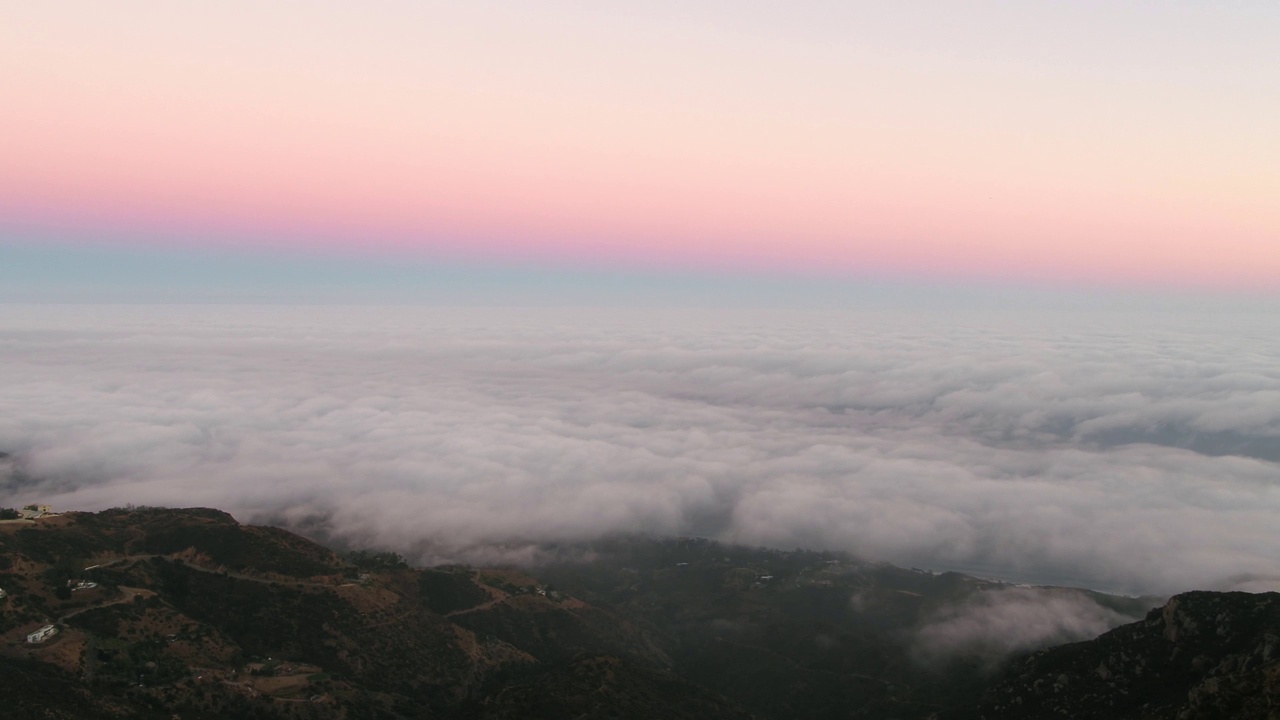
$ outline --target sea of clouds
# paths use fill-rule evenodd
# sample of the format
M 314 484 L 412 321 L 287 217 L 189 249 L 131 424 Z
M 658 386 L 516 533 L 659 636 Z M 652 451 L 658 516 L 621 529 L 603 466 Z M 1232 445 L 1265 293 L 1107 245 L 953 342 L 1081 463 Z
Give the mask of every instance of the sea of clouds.
M 1132 593 L 1169 593 L 1193 588 L 1280 587 L 1280 322 L 1267 315 L 1079 311 L 711 311 L 192 306 L 38 306 L 0 305 L 0 450 L 13 453 L 9 474 L 0 473 L 0 506 L 44 501 L 62 509 L 97 509 L 126 504 L 221 507 L 245 521 L 274 520 L 356 545 L 391 547 L 423 562 L 515 556 L 527 543 L 587 539 L 615 531 L 696 534 L 753 544 L 843 549 L 871 559 L 1034 582 L 1072 584 Z

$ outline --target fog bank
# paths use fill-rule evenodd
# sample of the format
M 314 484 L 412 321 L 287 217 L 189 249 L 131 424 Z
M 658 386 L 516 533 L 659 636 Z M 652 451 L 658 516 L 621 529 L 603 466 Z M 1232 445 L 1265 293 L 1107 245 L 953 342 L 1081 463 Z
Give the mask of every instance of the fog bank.
M 1268 317 L 1081 313 L 846 312 L 745 313 L 487 309 L 8 306 L 0 314 L 0 449 L 14 454 L 17 469 L 0 482 L 0 506 L 41 501 L 66 509 L 98 509 L 126 503 L 220 507 L 247 521 L 273 516 L 295 524 L 320 522 L 335 537 L 433 559 L 478 557 L 496 544 L 585 539 L 612 532 L 696 533 L 754 545 L 824 547 L 919 567 L 985 569 L 990 575 L 1155 594 L 1249 582 L 1250 590 L 1276 586 L 1280 563 L 1273 529 L 1280 505 L 1280 327 Z

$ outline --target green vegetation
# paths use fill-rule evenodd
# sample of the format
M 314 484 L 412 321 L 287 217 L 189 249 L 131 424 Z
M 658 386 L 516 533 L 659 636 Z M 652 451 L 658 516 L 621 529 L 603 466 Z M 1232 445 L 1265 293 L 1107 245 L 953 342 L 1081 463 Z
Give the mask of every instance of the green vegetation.
M 212 516 L 205 515 L 196 520 L 174 523 L 156 522 L 147 534 L 139 549 L 147 553 L 162 554 L 177 553 L 189 548 L 197 548 L 218 564 L 239 571 L 250 569 L 301 578 L 338 572 L 342 562 L 328 550 L 278 529 L 257 527 L 242 527 L 227 515 L 220 513 Z
M 362 570 L 383 571 L 409 568 L 409 564 L 405 558 L 397 553 L 386 551 L 381 552 L 360 550 L 347 553 L 346 560 L 356 567 Z
M 509 594 L 515 595 L 531 593 L 535 590 L 535 586 L 529 585 L 519 585 L 499 577 L 492 575 L 482 573 L 479 578 L 480 582 L 484 584 L 501 590 Z
M 442 615 L 477 606 L 491 599 L 490 594 L 474 582 L 469 571 L 442 571 L 438 569 L 423 570 L 419 575 L 419 592 L 423 602 L 431 611 Z
M 153 687 L 169 684 L 188 677 L 189 671 L 184 662 L 164 652 L 165 642 L 153 640 L 128 644 L 121 648 L 118 643 L 99 643 L 97 651 L 97 679 L 102 682 L 125 685 L 136 684 Z

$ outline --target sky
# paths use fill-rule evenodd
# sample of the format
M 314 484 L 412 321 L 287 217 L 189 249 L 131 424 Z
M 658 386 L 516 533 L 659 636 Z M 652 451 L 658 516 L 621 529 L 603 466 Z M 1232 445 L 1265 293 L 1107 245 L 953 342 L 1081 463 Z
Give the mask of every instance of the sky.
M 0 262 L 29 269 L 0 292 L 5 301 L 241 300 L 240 268 L 259 278 L 252 298 L 314 300 L 335 288 L 333 266 L 365 273 L 347 285 L 393 283 L 386 268 L 419 270 L 428 284 L 462 269 L 499 286 L 515 271 L 545 282 L 611 286 L 620 272 L 660 285 L 670 277 L 945 283 L 1276 295 L 1280 273 L 1280 142 L 1280 64 L 1273 61 L 1280 14 L 1274 3 L 1002 2 L 474 2 L 59 2 L 10 3 L 0 11 L 0 162 Z M 229 268 L 187 296 L 166 287 L 175 261 L 200 265 L 210 256 Z
M 748 544 L 831 548 L 908 565 L 1141 594 L 1204 588 L 1280 589 L 1274 530 L 1280 488 L 1280 92 L 1280 6 L 1267 2 L 535 2 L 79 2 L 68 0 L 0 6 L 0 453 L 0 505 L 36 501 L 85 511 L 127 504 L 205 505 L 352 543 L 394 549 L 418 561 L 532 560 L 536 544 L 626 532 L 695 533 Z M 1004 604 L 938 629 L 960 639 Z

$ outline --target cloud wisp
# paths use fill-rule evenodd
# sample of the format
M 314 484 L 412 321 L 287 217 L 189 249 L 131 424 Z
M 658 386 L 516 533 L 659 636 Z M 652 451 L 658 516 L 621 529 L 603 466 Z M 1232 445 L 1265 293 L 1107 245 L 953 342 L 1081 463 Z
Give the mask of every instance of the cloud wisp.
M 1083 591 L 1055 588 L 1031 588 L 1011 587 L 978 593 L 961 603 L 944 608 L 918 631 L 915 642 L 915 659 L 928 664 L 939 664 L 955 658 L 981 658 L 989 670 L 993 669 L 1005 658 L 1012 654 L 1063 643 L 1091 639 L 1117 626 L 1137 619 L 1101 605 Z
M 467 309 L 8 306 L 0 325 L 0 449 L 15 453 L 22 470 L 0 483 L 0 504 L 43 501 L 67 508 L 93 509 L 128 503 L 217 506 L 247 521 L 269 517 L 321 526 L 336 539 L 392 547 L 424 559 L 469 558 L 498 545 L 580 539 L 616 532 L 698 533 L 746 543 L 834 548 L 900 563 L 1141 593 L 1221 586 L 1231 577 L 1280 577 L 1273 527 L 1280 500 L 1280 340 L 1265 318 L 1224 324 L 1144 316 L 903 313 L 765 314 Z

